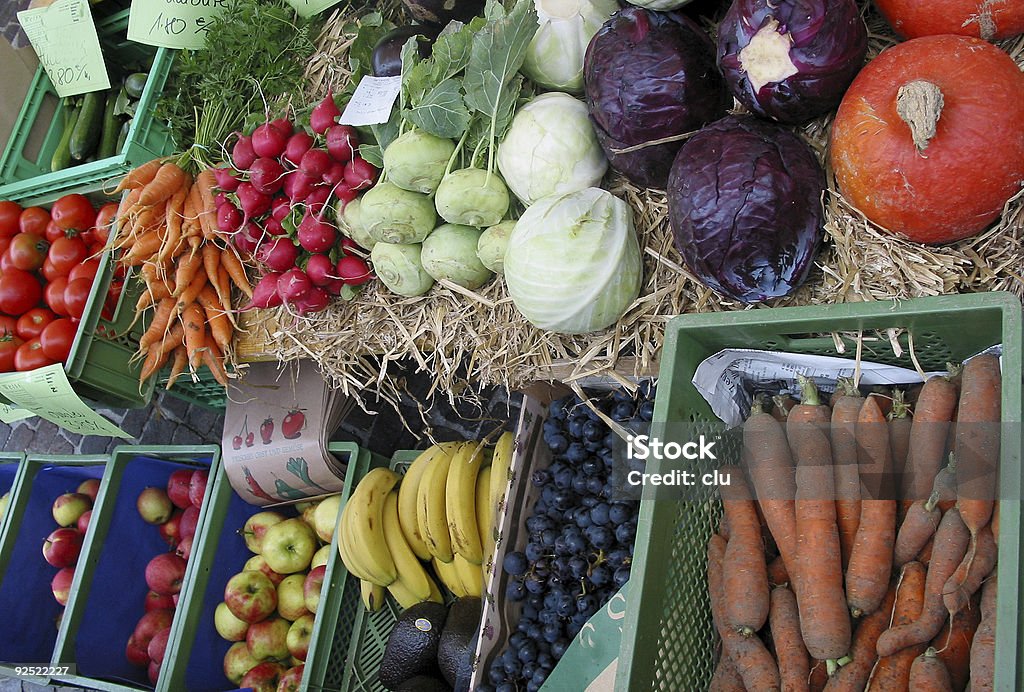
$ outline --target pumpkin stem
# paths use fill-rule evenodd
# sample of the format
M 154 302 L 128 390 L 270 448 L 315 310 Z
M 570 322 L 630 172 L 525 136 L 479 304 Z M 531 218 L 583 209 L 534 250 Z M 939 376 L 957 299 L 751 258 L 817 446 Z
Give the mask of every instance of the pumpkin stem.
M 922 80 L 914 80 L 900 87 L 897 94 L 897 112 L 900 117 L 910 128 L 914 143 L 919 153 L 924 151 L 936 133 L 938 123 L 944 104 L 943 94 L 936 84 Z

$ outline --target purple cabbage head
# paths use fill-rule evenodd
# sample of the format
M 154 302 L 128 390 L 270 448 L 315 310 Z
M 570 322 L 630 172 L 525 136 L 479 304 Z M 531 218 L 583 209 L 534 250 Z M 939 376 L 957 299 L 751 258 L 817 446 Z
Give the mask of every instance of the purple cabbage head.
M 730 115 L 704 128 L 681 147 L 672 166 L 667 189 L 669 216 L 676 246 L 689 270 L 712 289 L 746 304 L 790 294 L 805 280 L 823 236 L 822 194 L 825 188 L 825 173 L 809 146 L 794 133 L 776 124 L 750 116 Z
M 585 56 L 584 77 L 587 104 L 601 144 L 612 166 L 641 186 L 664 188 L 672 160 L 682 143 L 678 141 L 646 146 L 627 153 L 621 150 L 694 131 L 724 115 L 731 102 L 725 83 L 715 64 L 713 42 L 694 21 L 677 12 L 655 12 L 631 5 L 613 15 L 591 40 Z
M 864 64 L 867 47 L 867 32 L 855 0 L 734 0 L 718 29 L 718 64 L 734 96 L 754 113 L 789 124 L 801 124 L 836 108 L 853 79 Z

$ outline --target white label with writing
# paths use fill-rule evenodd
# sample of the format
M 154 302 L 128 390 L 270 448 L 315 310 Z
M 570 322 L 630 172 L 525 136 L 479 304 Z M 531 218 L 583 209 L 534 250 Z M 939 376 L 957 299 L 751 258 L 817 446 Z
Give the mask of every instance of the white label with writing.
M 401 88 L 401 76 L 385 77 L 364 76 L 360 81 L 353 96 L 343 112 L 339 122 L 346 125 L 361 126 L 386 123 L 390 119 L 391 111 Z

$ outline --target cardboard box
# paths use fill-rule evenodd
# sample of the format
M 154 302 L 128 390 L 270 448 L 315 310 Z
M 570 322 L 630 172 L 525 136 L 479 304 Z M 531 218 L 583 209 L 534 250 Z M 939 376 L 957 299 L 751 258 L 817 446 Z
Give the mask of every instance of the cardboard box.
M 9 138 L 38 66 L 38 61 L 34 52 L 30 47 L 15 49 L 7 41 L 0 40 L 0 83 L 3 87 L 4 98 L 0 100 L 0 143 L 5 145 Z

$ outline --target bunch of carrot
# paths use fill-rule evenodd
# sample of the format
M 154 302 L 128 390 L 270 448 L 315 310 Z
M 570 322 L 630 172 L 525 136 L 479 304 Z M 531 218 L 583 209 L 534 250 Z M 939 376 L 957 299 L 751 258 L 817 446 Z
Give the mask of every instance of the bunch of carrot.
M 220 384 L 227 384 L 227 363 L 230 359 L 235 323 L 232 311 L 231 292 L 232 284 L 251 298 L 252 291 L 241 262 L 231 244 L 221 244 L 215 228 L 214 176 L 210 169 L 203 170 L 194 179 L 173 161 L 153 160 L 134 169 L 123 178 L 115 191 L 124 193 L 118 210 L 117 233 L 112 239 L 114 247 L 120 250 L 120 262 L 137 269 L 145 288 L 136 305 L 137 317 L 150 307 L 154 308 L 149 327 L 140 339 L 138 357 L 143 358 L 140 381 L 146 380 L 169 362 L 171 367 L 167 388 L 189 367 L 194 371 L 205 364 Z
M 708 581 L 715 626 L 722 641 L 722 652 L 710 690 L 877 690 L 884 692 L 907 690 L 991 690 L 993 685 L 998 517 L 996 470 L 999 456 L 1001 383 L 998 357 L 981 354 L 946 376 L 935 376 L 914 391 L 864 396 L 849 382 L 840 381 L 830 406 L 820 400 L 814 382 L 801 377 L 801 402 L 776 400 L 774 406 L 757 406 L 743 426 L 743 459 L 750 485 L 738 467 L 730 468 L 731 484 L 722 486 L 723 520 L 708 544 Z

